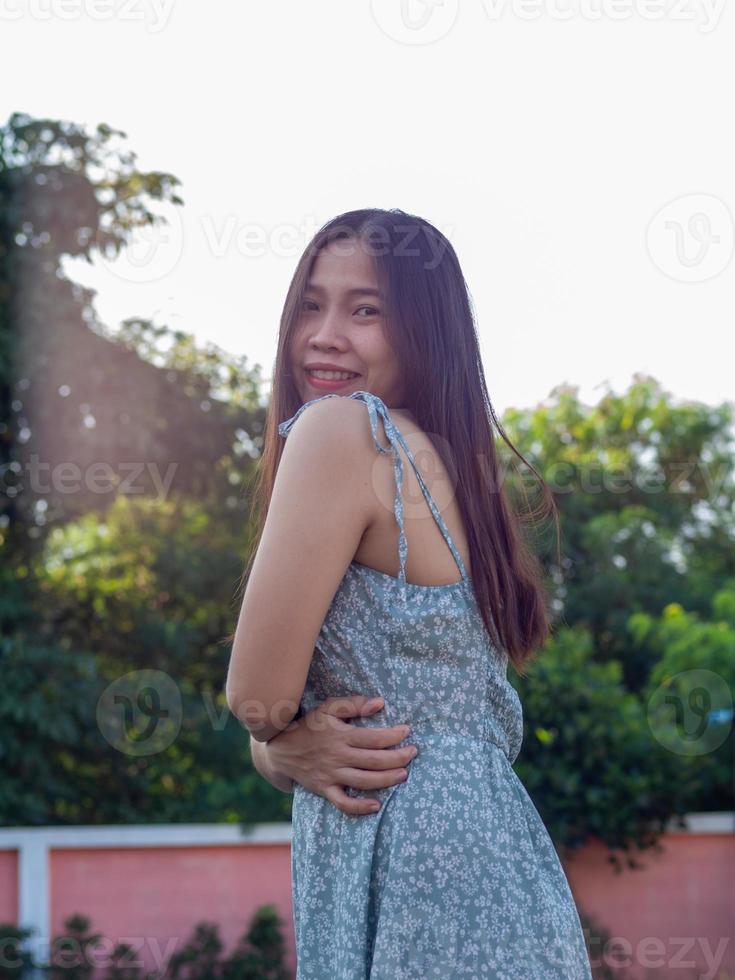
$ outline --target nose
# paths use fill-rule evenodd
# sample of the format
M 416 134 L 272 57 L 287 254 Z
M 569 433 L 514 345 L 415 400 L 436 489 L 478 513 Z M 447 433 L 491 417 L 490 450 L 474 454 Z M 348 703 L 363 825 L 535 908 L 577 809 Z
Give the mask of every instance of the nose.
M 312 327 L 310 339 L 310 344 L 320 347 L 343 347 L 345 338 L 339 311 L 335 310 L 324 314 L 316 322 L 312 322 Z

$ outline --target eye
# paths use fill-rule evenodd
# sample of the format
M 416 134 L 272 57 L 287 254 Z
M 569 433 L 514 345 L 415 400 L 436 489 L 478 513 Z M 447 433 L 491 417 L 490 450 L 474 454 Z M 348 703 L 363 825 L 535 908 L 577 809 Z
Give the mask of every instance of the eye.
M 313 301 L 309 300 L 304 300 L 302 304 L 302 308 L 304 308 L 306 304 L 310 303 L 314 306 L 316 305 Z
M 376 308 L 371 306 L 363 306 L 357 309 L 362 310 L 372 310 L 373 312 L 366 315 L 369 316 L 378 315 L 380 311 Z

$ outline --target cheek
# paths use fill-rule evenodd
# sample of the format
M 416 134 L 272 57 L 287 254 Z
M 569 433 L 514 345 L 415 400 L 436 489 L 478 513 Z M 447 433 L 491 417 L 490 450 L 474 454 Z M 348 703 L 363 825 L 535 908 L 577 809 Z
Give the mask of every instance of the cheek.
M 292 334 L 291 339 L 287 348 L 287 356 L 293 361 L 298 361 L 302 356 L 304 352 L 306 334 L 302 327 L 297 326 Z
M 387 366 L 395 359 L 392 349 L 387 343 L 381 332 L 377 330 L 359 338 L 355 338 L 354 346 L 365 363 L 374 366 Z

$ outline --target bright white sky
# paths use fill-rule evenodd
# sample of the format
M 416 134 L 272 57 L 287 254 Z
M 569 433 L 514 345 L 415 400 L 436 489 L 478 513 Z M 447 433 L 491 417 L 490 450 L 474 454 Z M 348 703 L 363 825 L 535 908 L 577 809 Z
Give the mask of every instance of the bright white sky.
M 716 0 L 367 0 L 185 3 L 179 0 L 0 0 L 4 55 L 0 72 L 0 114 L 4 122 L 13 110 L 95 125 L 101 120 L 125 132 L 142 168 L 170 171 L 181 179 L 185 207 L 171 233 L 141 242 L 115 265 L 70 266 L 73 277 L 98 290 L 97 310 L 111 326 L 134 314 L 179 327 L 261 364 L 265 380 L 271 377 L 281 306 L 299 255 L 318 226 L 340 212 L 366 206 L 397 207 L 424 216 L 449 236 L 459 256 L 474 301 L 490 393 L 497 411 L 536 404 L 561 382 L 578 385 L 584 402 L 596 402 L 607 383 L 622 392 L 637 372 L 652 373 L 677 397 L 716 403 L 734 397 L 735 349 L 733 322 L 735 175 L 734 84 L 735 12 Z

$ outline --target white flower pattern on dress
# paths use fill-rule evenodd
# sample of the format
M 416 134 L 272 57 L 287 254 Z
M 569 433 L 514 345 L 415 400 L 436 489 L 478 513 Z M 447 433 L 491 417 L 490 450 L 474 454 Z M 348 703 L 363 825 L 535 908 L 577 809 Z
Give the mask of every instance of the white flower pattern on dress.
M 492 645 L 459 552 L 405 442 L 380 397 L 363 390 L 342 396 L 332 393 L 310 400 L 277 428 L 284 438 L 307 407 L 330 397 L 347 397 L 365 402 L 376 449 L 394 456 L 400 571 L 398 578 L 353 561 L 338 588 L 318 637 L 298 712 L 303 715 L 327 698 L 356 693 L 384 698 L 385 708 L 375 716 L 352 720 L 354 724 L 384 727 L 405 723 L 412 729 L 405 741 L 418 747 L 404 783 L 370 792 L 347 788 L 348 795 L 378 798 L 382 808 L 374 815 L 350 816 L 296 782 L 292 810 L 292 892 L 298 980 L 417 980 L 432 976 L 444 980 L 593 980 L 578 912 L 554 845 L 532 800 L 512 767 L 523 741 L 523 713 L 518 695 L 507 679 L 508 655 Z M 402 447 L 462 575 L 460 582 L 433 587 L 408 583 L 404 575 L 407 552 L 402 499 Z M 378 415 L 392 448 L 386 449 L 377 438 Z

